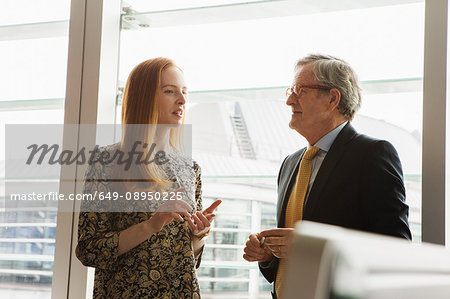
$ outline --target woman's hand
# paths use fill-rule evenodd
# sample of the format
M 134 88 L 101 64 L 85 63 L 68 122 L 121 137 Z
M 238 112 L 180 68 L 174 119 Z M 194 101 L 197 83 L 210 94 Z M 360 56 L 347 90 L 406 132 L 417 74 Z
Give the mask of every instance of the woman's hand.
M 221 200 L 216 200 L 206 209 L 203 212 L 199 211 L 191 215 L 185 214 L 187 220 L 192 229 L 193 235 L 198 238 L 202 238 L 209 233 L 211 224 L 215 216 L 214 211 L 221 203 Z
M 149 227 L 150 231 L 158 232 L 161 231 L 164 226 L 168 224 L 174 220 L 184 221 L 181 215 L 185 215 L 187 212 L 192 210 L 192 207 L 186 202 L 182 200 L 178 200 L 174 201 L 168 201 L 161 205 L 152 217 L 146 221 Z
M 181 200 L 177 200 L 175 201 L 167 201 L 159 207 L 157 212 L 149 219 L 140 223 L 131 226 L 120 232 L 119 237 L 118 254 L 120 255 L 126 252 L 140 244 L 155 234 L 161 231 L 164 226 L 175 220 L 183 221 L 182 215 L 184 215 L 187 211 L 191 211 L 192 207 L 187 203 Z

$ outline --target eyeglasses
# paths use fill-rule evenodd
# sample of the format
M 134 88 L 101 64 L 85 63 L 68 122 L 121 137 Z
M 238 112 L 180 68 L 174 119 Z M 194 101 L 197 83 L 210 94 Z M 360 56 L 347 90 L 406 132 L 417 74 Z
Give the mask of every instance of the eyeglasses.
M 324 90 L 331 90 L 332 88 L 324 86 L 318 85 L 296 85 L 293 87 L 287 88 L 286 93 L 286 97 L 290 97 L 293 93 L 297 98 L 299 96 L 303 88 L 315 89 Z

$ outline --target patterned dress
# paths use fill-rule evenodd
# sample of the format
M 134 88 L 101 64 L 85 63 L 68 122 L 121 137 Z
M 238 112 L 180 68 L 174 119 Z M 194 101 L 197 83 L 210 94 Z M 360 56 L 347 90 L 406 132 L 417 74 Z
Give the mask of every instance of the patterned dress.
M 173 221 L 141 244 L 119 256 L 118 251 L 119 234 L 123 230 L 133 225 L 151 218 L 154 213 L 148 212 L 82 212 L 79 217 L 78 236 L 78 244 L 76 250 L 76 256 L 86 266 L 95 267 L 94 298 L 200 298 L 200 292 L 195 270 L 200 265 L 200 259 L 196 260 L 194 256 L 192 232 L 188 222 Z M 201 186 L 201 178 L 200 169 L 197 163 L 183 159 L 170 159 L 170 166 L 174 171 L 177 180 L 188 189 L 192 189 L 198 211 L 202 211 Z M 111 177 L 112 165 L 102 165 L 98 162 L 92 164 L 87 171 L 84 192 L 92 194 L 96 191 L 107 192 L 111 190 L 111 186 L 107 179 Z M 118 148 L 117 144 L 98 149 L 100 154 L 104 151 L 111 152 Z

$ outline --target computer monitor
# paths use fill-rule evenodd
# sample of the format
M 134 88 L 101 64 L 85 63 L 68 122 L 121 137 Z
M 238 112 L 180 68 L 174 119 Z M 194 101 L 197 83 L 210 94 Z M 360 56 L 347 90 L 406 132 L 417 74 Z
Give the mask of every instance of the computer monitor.
M 289 253 L 285 287 L 283 291 L 283 299 L 400 299 L 450 299 L 450 251 L 443 246 L 428 244 L 415 244 L 407 240 L 352 230 L 340 227 L 305 221 L 297 224 Z

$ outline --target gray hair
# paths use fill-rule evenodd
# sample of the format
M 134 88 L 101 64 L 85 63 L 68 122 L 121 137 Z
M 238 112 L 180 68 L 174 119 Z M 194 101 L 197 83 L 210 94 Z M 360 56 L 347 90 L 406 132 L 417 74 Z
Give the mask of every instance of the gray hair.
M 322 85 L 332 88 L 337 88 L 341 94 L 341 99 L 337 109 L 347 120 L 352 120 L 355 114 L 361 105 L 361 90 L 358 79 L 356 74 L 349 64 L 343 60 L 332 56 L 317 54 L 311 54 L 298 61 L 295 68 L 296 70 L 310 63 L 313 63 L 313 73 L 317 81 Z

